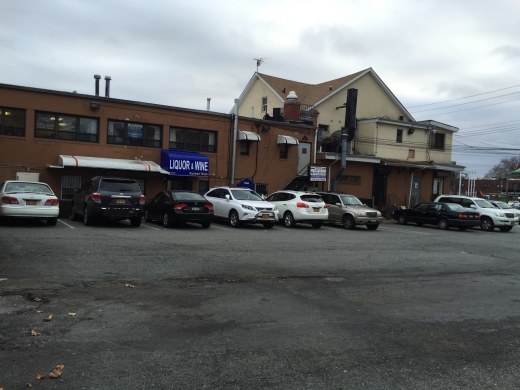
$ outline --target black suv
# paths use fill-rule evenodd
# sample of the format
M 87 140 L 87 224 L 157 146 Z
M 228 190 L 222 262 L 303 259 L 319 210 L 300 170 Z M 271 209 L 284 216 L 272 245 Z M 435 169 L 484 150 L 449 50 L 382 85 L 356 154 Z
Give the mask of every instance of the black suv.
M 131 224 L 134 228 L 140 226 L 142 217 L 144 210 L 145 197 L 141 194 L 141 190 L 136 180 L 126 178 L 98 177 L 93 178 L 88 181 L 77 191 L 73 194 L 70 220 L 76 220 L 78 215 L 82 215 L 84 224 L 88 226 L 92 225 L 96 219 L 107 218 L 107 219 L 116 220 L 130 219 Z

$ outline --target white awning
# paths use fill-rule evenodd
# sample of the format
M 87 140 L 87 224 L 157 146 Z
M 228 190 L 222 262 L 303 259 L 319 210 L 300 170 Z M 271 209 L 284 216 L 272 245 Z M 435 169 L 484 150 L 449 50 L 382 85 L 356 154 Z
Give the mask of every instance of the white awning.
M 108 158 L 91 157 L 83 156 L 59 155 L 59 166 L 51 165 L 46 165 L 50 168 L 79 167 L 77 168 L 99 168 L 119 170 L 150 172 L 160 173 L 169 175 L 169 172 L 161 168 L 161 166 L 152 161 L 145 161 L 138 159 L 132 160 Z
M 299 145 L 299 141 L 295 138 L 291 136 L 279 135 L 278 134 L 277 140 L 277 144 L 297 145 Z
M 255 142 L 259 142 L 261 139 L 259 135 L 259 134 L 253 132 L 245 131 L 240 131 L 239 129 L 238 134 L 238 140 L 251 141 Z

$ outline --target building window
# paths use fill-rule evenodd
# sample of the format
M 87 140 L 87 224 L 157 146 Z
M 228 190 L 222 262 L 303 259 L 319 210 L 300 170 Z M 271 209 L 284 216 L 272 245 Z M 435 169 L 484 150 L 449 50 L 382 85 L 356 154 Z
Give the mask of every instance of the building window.
M 355 184 L 359 185 L 361 182 L 361 177 L 359 176 L 341 175 L 339 178 L 338 182 L 340 183 L 347 184 Z
M 63 175 L 61 179 L 61 200 L 71 200 L 73 196 L 74 192 L 82 187 L 81 176 L 73 175 Z
M 445 140 L 445 134 L 439 133 L 435 133 L 437 134 L 432 134 L 431 139 L 431 149 L 444 150 L 445 144 L 444 146 Z
M 250 150 L 250 142 L 246 141 L 241 141 L 240 144 L 240 155 L 245 156 L 249 156 Z
M 21 137 L 25 136 L 25 118 L 26 114 L 25 110 L 5 108 L 6 107 L 0 107 L 0 135 L 21 136 Z
M 169 149 L 206 152 L 216 152 L 217 138 L 217 133 L 212 131 L 205 131 L 188 129 L 176 128 L 171 127 L 169 137 Z
M 98 119 L 92 118 L 82 117 L 64 114 L 36 112 L 35 125 L 35 138 L 45 138 L 86 142 L 98 142 Z
M 413 149 L 409 149 L 408 154 L 408 159 L 414 159 L 415 157 L 415 150 Z
M 398 143 L 402 143 L 403 139 L 403 130 L 401 129 L 397 129 L 396 142 Z
M 289 146 L 286 144 L 281 144 L 280 146 L 281 148 L 279 157 L 281 158 L 279 159 L 287 159 L 288 157 Z
M 207 192 L 209 191 L 209 181 L 205 180 L 199 180 L 199 194 L 203 195 Z
M 160 148 L 161 146 L 161 141 L 162 127 L 157 125 L 109 120 L 108 123 L 108 132 L 107 143 L 112 144 L 127 145 Z
M 146 187 L 146 180 L 144 179 L 135 179 L 140 188 L 142 194 L 145 195 L 146 195 L 146 191 L 145 193 Z
M 255 192 L 257 192 L 259 194 L 267 197 L 268 193 L 268 184 L 262 183 L 256 183 L 255 186 Z
M 267 112 L 267 97 L 262 97 L 262 110 L 260 111 L 264 112 Z

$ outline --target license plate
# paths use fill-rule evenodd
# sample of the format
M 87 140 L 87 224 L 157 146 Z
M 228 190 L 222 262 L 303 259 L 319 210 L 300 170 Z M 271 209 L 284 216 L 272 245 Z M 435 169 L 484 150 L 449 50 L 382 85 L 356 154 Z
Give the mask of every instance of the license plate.
M 194 211 L 200 211 L 200 207 L 192 207 L 191 210 Z
M 38 202 L 35 200 L 27 200 L 26 203 L 26 205 L 37 205 Z
M 515 225 L 515 221 L 513 221 L 512 220 L 511 225 Z
M 313 208 L 314 212 L 318 212 L 321 210 L 318 208 Z
M 126 203 L 126 200 L 124 199 L 118 199 L 117 198 L 116 203 L 122 204 Z
M 269 214 L 262 214 L 262 218 L 266 219 L 269 218 Z

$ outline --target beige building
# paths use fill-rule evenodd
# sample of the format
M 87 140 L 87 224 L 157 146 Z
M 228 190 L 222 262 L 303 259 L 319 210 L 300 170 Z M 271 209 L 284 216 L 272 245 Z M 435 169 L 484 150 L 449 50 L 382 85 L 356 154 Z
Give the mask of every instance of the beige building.
M 431 200 L 439 194 L 450 192 L 449 178 L 453 172 L 462 171 L 464 167 L 453 164 L 451 155 L 453 136 L 459 128 L 434 121 L 416 121 L 374 71 L 370 68 L 341 78 L 313 85 L 256 73 L 252 77 L 240 97 L 239 116 L 275 120 L 288 116 L 283 107 L 290 92 L 294 92 L 300 105 L 299 120 L 303 123 L 313 124 L 318 127 L 317 163 L 326 166 L 328 171 L 327 182 L 321 184 L 327 190 L 331 188 L 331 182 L 340 165 L 337 161 L 341 149 L 340 132 L 345 123 L 345 110 L 347 90 L 352 88 L 357 90 L 356 120 L 356 134 L 349 146 L 346 168 L 340 175 L 337 185 L 339 191 L 352 193 L 362 198 L 371 199 L 378 206 L 406 205 Z

